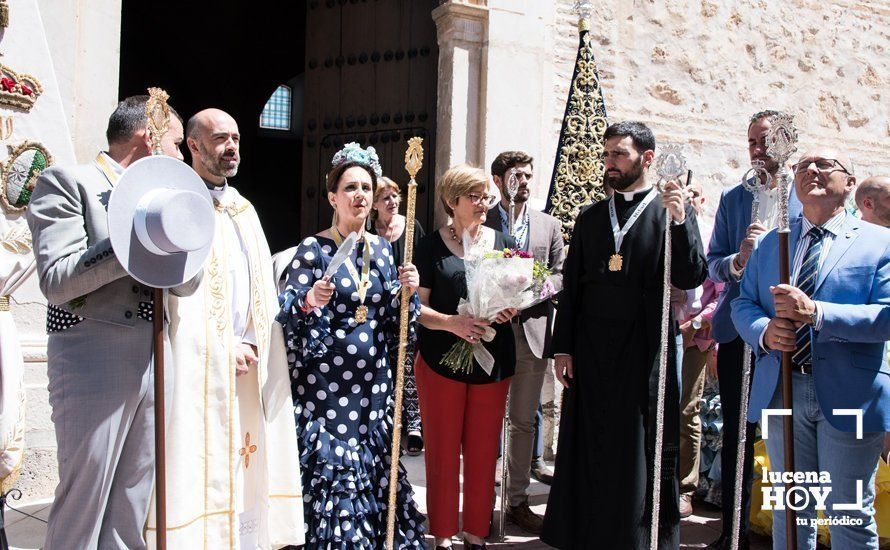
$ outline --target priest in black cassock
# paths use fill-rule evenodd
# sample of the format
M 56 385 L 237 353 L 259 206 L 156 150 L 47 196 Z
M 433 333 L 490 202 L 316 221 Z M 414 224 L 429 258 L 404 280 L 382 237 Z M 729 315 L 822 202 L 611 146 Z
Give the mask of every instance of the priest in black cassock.
M 650 128 L 636 121 L 610 125 L 605 132 L 605 179 L 615 194 L 585 210 L 577 219 L 564 268 L 564 288 L 560 296 L 551 350 L 558 379 L 567 387 L 559 435 L 555 475 L 546 512 L 542 540 L 558 548 L 605 548 L 615 550 L 648 548 L 651 519 L 652 470 L 654 454 L 663 285 L 665 216 L 671 216 L 672 254 L 671 283 L 679 289 L 694 289 L 707 277 L 707 265 L 694 212 L 686 200 L 686 193 L 677 183 L 669 183 L 661 197 L 647 173 L 655 154 L 655 140 Z M 661 480 L 659 548 L 679 548 L 679 515 L 677 465 L 679 446 L 679 391 L 675 344 L 676 324 L 672 317 L 670 324 Z

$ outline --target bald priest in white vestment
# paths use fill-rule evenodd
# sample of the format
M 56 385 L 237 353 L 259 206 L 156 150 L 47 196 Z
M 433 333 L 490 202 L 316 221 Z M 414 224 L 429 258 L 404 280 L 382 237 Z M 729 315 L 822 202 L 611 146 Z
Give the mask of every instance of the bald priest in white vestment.
M 271 256 L 254 207 L 226 182 L 237 172 L 239 160 L 239 135 L 236 122 L 226 113 L 210 108 L 195 115 L 188 123 L 186 134 L 193 167 L 209 187 L 216 209 L 216 232 L 201 287 L 191 297 L 170 299 L 170 337 L 174 360 L 175 382 L 167 420 L 167 543 L 169 548 L 277 548 L 304 543 L 301 484 L 293 406 L 281 327 L 274 322 L 278 307 Z M 147 540 L 154 546 L 156 535 L 153 503 L 147 527 Z

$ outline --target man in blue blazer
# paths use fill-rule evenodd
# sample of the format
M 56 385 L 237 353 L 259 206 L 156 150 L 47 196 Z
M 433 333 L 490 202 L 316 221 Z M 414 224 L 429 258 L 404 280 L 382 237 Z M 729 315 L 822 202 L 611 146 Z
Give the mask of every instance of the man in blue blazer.
M 830 519 L 832 549 L 878 549 L 878 538 L 874 515 L 874 481 L 884 433 L 890 429 L 890 372 L 885 355 L 885 343 L 890 337 L 890 230 L 863 222 L 845 212 L 845 202 L 856 183 L 846 154 L 823 147 L 804 154 L 794 168 L 796 190 L 803 206 L 803 214 L 790 222 L 791 285 L 778 285 L 778 238 L 775 230 L 765 235 L 755 246 L 745 271 L 739 296 L 732 304 L 732 318 L 743 339 L 755 349 L 757 364 L 749 410 L 749 421 L 761 421 L 761 429 L 768 429 L 767 448 L 772 472 L 783 470 L 782 417 L 761 418 L 765 409 L 782 409 L 780 374 L 781 352 L 793 352 L 793 411 L 795 471 L 825 473 L 831 478 L 800 486 L 830 488 L 823 513 Z M 798 513 L 798 548 L 816 548 L 816 500 L 810 497 L 808 505 Z M 785 511 L 773 510 L 773 548 L 785 548 Z M 856 503 L 850 511 L 837 506 Z
M 766 135 L 771 127 L 770 118 L 778 111 L 761 111 L 751 117 L 748 130 L 748 152 L 751 161 L 763 161 L 766 169 L 773 177 L 773 187 L 760 193 L 757 219 L 752 221 L 753 196 L 741 183 L 725 191 L 721 197 L 707 254 L 709 276 L 713 281 L 725 283 L 711 321 L 712 335 L 719 347 L 717 366 L 722 409 L 724 418 L 721 469 L 723 482 L 722 501 L 723 534 L 709 548 L 720 550 L 729 547 L 734 508 L 736 499 L 733 489 L 736 469 L 739 437 L 738 428 L 740 411 L 744 344 L 732 323 L 730 303 L 739 295 L 739 284 L 756 238 L 777 225 L 778 203 L 778 189 L 775 183 L 778 166 L 766 153 Z M 745 451 L 740 538 L 740 548 L 747 548 L 748 513 L 753 460 L 754 424 L 748 424 Z M 792 188 L 789 203 L 789 212 L 792 217 L 800 215 L 801 207 Z

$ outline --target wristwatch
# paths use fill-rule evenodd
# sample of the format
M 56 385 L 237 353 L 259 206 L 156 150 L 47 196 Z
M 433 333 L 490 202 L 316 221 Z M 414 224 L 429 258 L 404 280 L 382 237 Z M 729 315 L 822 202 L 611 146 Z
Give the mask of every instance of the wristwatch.
M 814 327 L 815 327 L 817 320 L 818 309 L 814 307 L 814 311 L 810 314 L 810 325 Z
M 697 317 L 692 320 L 692 327 L 696 330 L 700 330 L 702 326 L 701 318 Z

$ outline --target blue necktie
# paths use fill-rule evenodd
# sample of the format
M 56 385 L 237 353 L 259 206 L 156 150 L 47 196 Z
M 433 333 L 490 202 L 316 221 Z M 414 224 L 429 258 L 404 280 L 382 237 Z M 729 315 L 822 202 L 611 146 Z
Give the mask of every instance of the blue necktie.
M 813 227 L 808 233 L 810 240 L 809 246 L 803 260 L 797 279 L 796 287 L 811 297 L 815 290 L 823 239 L 826 231 L 820 227 Z M 796 350 L 792 358 L 793 364 L 797 366 L 811 363 L 812 354 L 811 343 L 811 325 L 805 324 L 796 331 Z

